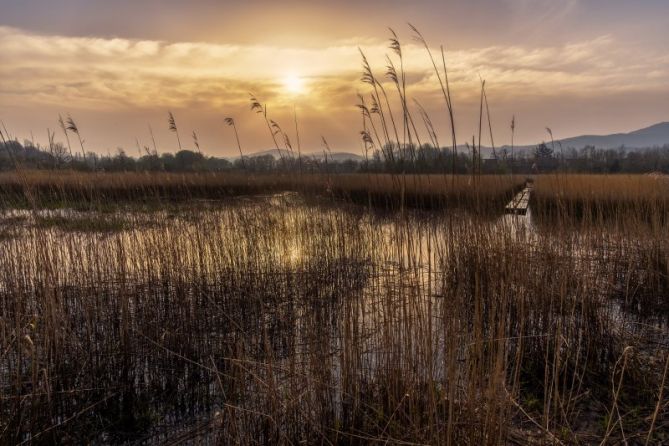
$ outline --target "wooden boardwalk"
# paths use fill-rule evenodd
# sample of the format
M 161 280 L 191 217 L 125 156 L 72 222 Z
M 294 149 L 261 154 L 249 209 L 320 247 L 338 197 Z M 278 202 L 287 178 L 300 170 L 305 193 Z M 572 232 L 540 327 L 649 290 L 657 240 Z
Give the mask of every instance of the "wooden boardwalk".
M 507 214 L 526 215 L 529 205 L 530 196 L 532 191 L 532 185 L 529 183 L 527 183 L 525 188 L 514 197 L 506 206 L 505 211 Z

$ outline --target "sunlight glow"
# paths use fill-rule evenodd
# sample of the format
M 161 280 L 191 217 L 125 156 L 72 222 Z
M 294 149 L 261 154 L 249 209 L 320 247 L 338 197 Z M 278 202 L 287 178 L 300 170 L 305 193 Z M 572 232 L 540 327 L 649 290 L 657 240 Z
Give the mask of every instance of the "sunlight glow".
M 305 93 L 305 82 L 303 78 L 294 74 L 289 74 L 284 77 L 282 82 L 285 92 L 295 95 Z

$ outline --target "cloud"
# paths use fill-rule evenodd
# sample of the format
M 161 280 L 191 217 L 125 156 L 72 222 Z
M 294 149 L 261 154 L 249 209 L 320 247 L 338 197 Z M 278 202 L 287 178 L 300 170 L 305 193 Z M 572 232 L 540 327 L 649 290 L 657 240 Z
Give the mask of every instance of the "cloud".
M 365 89 L 359 81 L 361 66 L 356 39 L 336 42 L 323 48 L 228 44 L 39 35 L 15 28 L 0 27 L 0 104 L 37 109 L 41 107 L 110 112 L 121 109 L 160 109 L 241 110 L 248 107 L 248 92 L 252 91 L 280 112 L 291 107 L 295 98 L 282 91 L 281 80 L 288 73 L 304 77 L 308 93 L 299 99 L 303 108 L 328 121 L 322 124 L 323 129 L 334 126 L 333 122 L 354 122 L 356 91 Z M 508 102 L 523 99 L 541 103 L 544 98 L 597 97 L 630 92 L 667 92 L 666 75 L 669 71 L 669 59 L 666 54 L 638 51 L 607 35 L 559 46 L 540 47 L 527 46 L 493 46 L 446 52 L 446 57 L 456 101 L 465 109 L 476 106 L 479 90 L 479 75 L 486 79 L 491 99 Z M 417 97 L 428 110 L 442 109 L 437 80 L 424 49 L 409 40 L 403 47 L 411 95 Z M 359 39 L 373 67 L 381 79 L 386 70 L 385 55 L 390 53 L 385 40 Z M 518 2 L 521 9 L 545 0 L 524 0 Z M 565 8 L 575 8 L 577 2 L 570 1 Z M 357 138 L 357 132 L 351 131 L 351 140 Z M 438 47 L 433 47 L 433 54 L 439 55 Z

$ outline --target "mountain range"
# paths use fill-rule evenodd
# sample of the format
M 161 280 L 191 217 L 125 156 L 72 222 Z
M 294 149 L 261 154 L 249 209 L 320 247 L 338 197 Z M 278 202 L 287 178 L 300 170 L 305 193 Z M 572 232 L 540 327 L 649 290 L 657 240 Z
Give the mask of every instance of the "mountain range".
M 599 149 L 615 149 L 623 147 L 629 150 L 656 147 L 662 147 L 669 144 L 669 122 L 663 122 L 648 127 L 626 133 L 619 133 L 604 135 L 584 135 L 556 140 L 554 142 L 557 151 L 560 146 L 565 149 L 570 148 L 580 149 L 587 146 L 593 146 Z M 532 145 L 515 146 L 513 150 L 522 151 L 533 150 L 539 143 Z M 491 154 L 493 149 L 486 147 L 481 152 L 485 154 Z M 503 146 L 497 149 L 499 150 L 505 149 L 510 150 L 511 146 Z M 546 140 L 546 144 L 551 146 L 550 140 Z
M 653 147 L 662 147 L 669 144 L 669 122 L 664 122 L 627 133 L 619 133 L 604 135 L 584 135 L 556 140 L 554 142 L 557 151 L 561 145 L 564 149 L 571 148 L 580 149 L 587 146 L 593 146 L 599 149 L 616 149 L 622 147 L 630 150 Z M 328 159 L 340 162 L 347 160 L 361 161 L 363 157 L 354 153 L 344 152 L 334 152 L 328 155 Z M 288 156 L 287 150 L 270 149 L 245 155 L 251 157 L 270 155 L 279 160 L 281 154 Z M 538 144 L 514 146 L 514 151 L 521 152 L 533 150 Z M 324 160 L 324 152 L 303 153 L 302 156 L 320 160 Z M 492 147 L 483 147 L 481 151 L 483 157 L 492 157 Z M 458 151 L 463 154 L 469 149 L 465 146 L 458 146 Z M 495 149 L 511 151 L 511 146 L 505 145 Z M 545 141 L 550 147 L 551 141 Z

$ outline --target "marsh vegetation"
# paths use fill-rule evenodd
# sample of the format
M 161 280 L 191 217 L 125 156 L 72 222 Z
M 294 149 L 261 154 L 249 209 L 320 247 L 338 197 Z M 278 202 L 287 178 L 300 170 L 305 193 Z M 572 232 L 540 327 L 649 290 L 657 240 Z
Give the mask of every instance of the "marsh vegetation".
M 156 207 L 142 200 L 114 209 L 64 210 L 5 208 L 0 222 L 6 234 L 0 241 L 2 390 L 0 417 L 3 443 L 170 441 L 199 439 L 235 444 L 343 443 L 436 444 L 592 444 L 621 442 L 657 444 L 667 440 L 666 376 L 669 292 L 665 210 L 652 188 L 638 187 L 636 199 L 651 215 L 628 212 L 624 195 L 609 203 L 610 212 L 593 214 L 582 200 L 577 216 L 560 182 L 588 187 L 584 179 L 549 177 L 536 179 L 538 205 L 534 217 L 502 216 L 504 201 L 485 200 L 485 212 L 473 212 L 464 206 L 437 209 L 384 209 L 325 195 L 305 198 L 297 193 L 183 203 L 167 201 Z M 645 178 L 590 179 L 590 198 L 603 193 L 598 181 L 647 182 Z M 89 191 L 89 204 L 106 202 L 98 180 Z M 505 193 L 491 187 L 486 194 L 507 196 L 515 188 L 509 184 Z M 553 200 L 550 212 L 540 212 Z
M 386 83 L 379 81 L 363 54 L 363 81 L 368 92 L 360 101 L 364 155 L 375 151 L 394 167 L 387 173 L 336 174 L 329 171 L 303 171 L 298 146 L 298 169 L 260 174 L 246 169 L 214 173 L 29 171 L 13 158 L 15 169 L 0 176 L 0 444 L 118 443 L 325 444 L 666 444 L 669 440 L 669 299 L 668 190 L 665 178 L 654 176 L 612 176 L 536 175 L 530 216 L 503 215 L 505 205 L 528 180 L 518 174 L 485 175 L 480 150 L 487 99 L 482 81 L 478 138 L 471 143 L 466 173 L 459 172 L 453 107 L 444 53 L 434 55 L 423 36 L 413 27 L 418 44 L 425 47 L 449 118 L 451 156 L 436 175 L 411 174 L 421 136 L 440 148 L 433 123 L 419 104 L 417 115 L 407 93 L 401 44 L 393 31 Z M 295 153 L 288 137 L 254 96 L 250 107 L 260 116 L 278 150 Z M 173 114 L 169 124 L 181 146 Z M 76 125 L 62 126 L 66 136 Z

